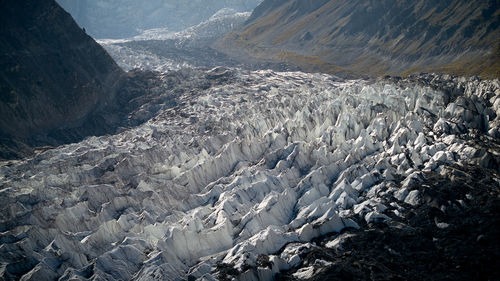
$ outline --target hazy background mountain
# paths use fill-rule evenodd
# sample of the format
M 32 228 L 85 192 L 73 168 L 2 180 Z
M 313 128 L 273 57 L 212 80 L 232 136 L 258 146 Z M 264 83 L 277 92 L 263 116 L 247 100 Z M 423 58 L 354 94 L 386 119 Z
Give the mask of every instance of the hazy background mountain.
M 301 67 L 305 70 L 335 73 L 352 73 L 374 75 L 400 75 L 423 71 L 439 71 L 463 75 L 467 74 L 480 75 L 484 77 L 500 77 L 500 0 L 477 0 L 473 1 L 455 0 L 432 1 L 426 0 L 361 0 L 357 1 L 343 0 L 321 0 L 317 1 L 295 0 L 288 1 L 278 0 L 266 0 L 257 7 L 243 28 L 228 35 L 217 47 L 234 56 L 258 59 L 290 62 Z
M 215 13 L 221 9 L 226 8 L 232 8 L 239 12 L 250 11 L 254 9 L 262 0 L 199 0 L 192 1 L 180 0 L 149 0 L 145 1 L 127 0 L 56 0 L 60 5 L 73 16 L 76 21 L 80 26 L 85 28 L 87 32 L 95 38 L 121 38 L 136 35 L 142 30 L 162 27 L 170 29 L 172 31 L 179 31 L 198 24 L 208 19 Z

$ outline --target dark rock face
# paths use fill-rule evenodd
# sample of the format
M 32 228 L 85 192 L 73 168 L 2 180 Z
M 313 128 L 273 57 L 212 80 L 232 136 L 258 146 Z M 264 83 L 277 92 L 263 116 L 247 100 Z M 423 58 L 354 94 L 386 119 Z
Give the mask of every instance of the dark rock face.
M 423 71 L 432 72 L 436 71 L 462 75 L 480 75 L 488 78 L 499 77 L 500 70 L 500 2 L 496 0 L 480 1 L 447 0 L 438 2 L 425 0 L 416 1 L 400 0 L 373 1 L 369 0 L 356 1 L 340 0 L 313 1 L 297 0 L 290 1 L 266 0 L 254 10 L 253 14 L 242 29 L 229 35 L 217 44 L 219 48 L 230 54 L 237 52 L 239 57 L 243 52 L 250 56 L 294 63 L 309 71 L 318 71 L 334 73 L 341 72 L 373 75 L 377 76 L 386 74 L 397 75 L 413 73 Z M 244 48 L 244 52 L 233 49 Z
M 100 45 L 84 32 L 62 8 L 53 0 L 33 0 L 25 1 L 3 0 L 0 4 L 0 65 L 0 158 L 11 158 L 29 153 L 29 146 L 58 144 L 62 140 L 57 135 L 47 136 L 50 131 L 81 126 L 92 112 L 104 107 L 113 100 L 118 83 L 124 73 Z M 62 137 L 63 141 L 74 139 L 74 135 Z M 90 129 L 79 136 L 92 134 L 94 130 Z

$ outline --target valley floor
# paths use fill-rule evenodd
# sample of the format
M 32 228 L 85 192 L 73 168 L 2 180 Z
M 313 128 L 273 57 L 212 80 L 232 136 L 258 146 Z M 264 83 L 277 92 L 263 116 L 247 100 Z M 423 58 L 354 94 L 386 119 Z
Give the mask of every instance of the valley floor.
M 2 163 L 0 167 L 0 278 L 6 280 L 232 280 L 324 280 L 329 278 L 386 280 L 423 279 L 457 280 L 494 279 L 498 276 L 499 246 L 500 81 L 424 74 L 405 79 L 347 80 L 324 74 L 218 67 L 213 69 L 191 68 L 156 73 L 159 82 L 153 93 L 139 101 L 144 104 L 130 114 L 131 119 L 145 121 L 117 134 L 95 137 L 42 152 L 32 158 Z

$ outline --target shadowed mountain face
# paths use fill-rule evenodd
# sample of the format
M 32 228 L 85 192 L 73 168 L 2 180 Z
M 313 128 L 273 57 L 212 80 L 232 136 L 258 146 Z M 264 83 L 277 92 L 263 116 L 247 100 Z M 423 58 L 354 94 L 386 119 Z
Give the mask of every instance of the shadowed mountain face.
M 365 0 L 358 1 L 338 0 L 309 1 L 305 0 L 284 1 L 280 0 L 266 0 L 258 6 L 243 28 L 226 36 L 218 45 L 228 53 L 240 55 L 244 54 L 252 58 L 269 59 L 291 62 L 309 71 L 340 72 L 374 75 L 390 74 L 395 75 L 406 74 L 418 71 L 439 71 L 465 75 L 470 74 L 492 77 L 500 77 L 500 1 L 494 0 L 482 1 L 470 1 L 456 0 L 434 1 L 385 0 L 381 1 Z
M 49 131 L 80 126 L 89 115 L 113 99 L 117 82 L 124 73 L 115 63 L 102 47 L 80 29 L 68 13 L 52 0 L 35 0 L 25 1 L 3 0 L 0 3 L 0 127 L 0 158 L 8 158 L 30 150 L 24 144 L 33 145 L 57 143 L 57 135 L 51 139 L 46 136 Z M 93 133 L 91 128 L 87 133 Z

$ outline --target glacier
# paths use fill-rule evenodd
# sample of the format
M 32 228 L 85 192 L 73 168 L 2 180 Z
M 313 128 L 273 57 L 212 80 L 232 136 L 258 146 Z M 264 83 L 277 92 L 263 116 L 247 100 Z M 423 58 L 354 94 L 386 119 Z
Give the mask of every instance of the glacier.
M 151 0 L 147 1 L 125 0 L 89 0 L 85 1 L 65 0 L 57 0 L 58 4 L 71 14 L 80 27 L 85 28 L 89 35 L 95 38 L 113 38 L 117 39 L 136 35 L 145 30 L 157 28 L 167 28 L 172 31 L 176 32 L 188 28 L 208 19 L 215 13 L 221 10 L 230 9 L 240 12 L 250 12 L 262 2 L 261 0 L 216 0 L 194 1 L 176 0 Z
M 133 114 L 148 116 L 146 122 L 117 134 L 88 138 L 80 142 L 42 151 L 33 158 L 0 163 L 0 275 L 2 279 L 42 280 L 218 280 L 226 273 L 239 280 L 271 280 L 276 273 L 293 268 L 301 262 L 301 253 L 317 246 L 313 239 L 326 236 L 333 237 L 326 247 L 340 249 L 347 236 L 341 233 L 346 229 L 359 229 L 370 223 L 391 223 L 391 217 L 404 215 L 404 209 L 424 203 L 418 187 L 429 171 L 444 173 L 449 165 L 478 165 L 498 171 L 498 146 L 480 147 L 467 136 L 476 135 L 495 141 L 500 137 L 500 80 L 484 80 L 428 74 L 420 82 L 388 79 L 368 80 L 345 80 L 331 75 L 265 70 L 254 71 L 228 67 L 218 67 L 211 69 L 192 69 L 191 78 L 199 87 L 191 87 L 188 82 L 184 91 L 172 95 L 170 75 L 175 75 L 176 71 L 157 73 L 161 85 L 156 91 L 157 97 Z M 296 279 L 308 279 L 314 271 L 313 264 L 294 273 Z M 317 259 L 316 264 L 328 264 Z
M 97 40 L 115 60 L 120 67 L 127 71 L 135 69 L 148 70 L 162 72 L 173 70 L 179 70 L 194 67 L 213 67 L 221 65 L 234 66 L 238 65 L 239 63 L 219 52 L 211 48 L 211 44 L 216 40 L 231 31 L 245 22 L 251 14 L 250 12 L 237 12 L 235 9 L 225 8 L 218 11 L 208 19 L 198 24 L 185 29 L 181 31 L 173 32 L 166 28 L 157 28 L 144 30 L 139 34 L 131 37 L 118 39 L 101 39 Z

